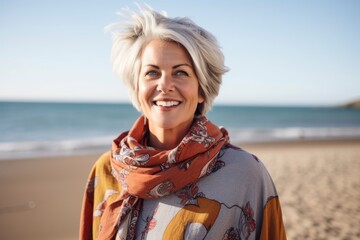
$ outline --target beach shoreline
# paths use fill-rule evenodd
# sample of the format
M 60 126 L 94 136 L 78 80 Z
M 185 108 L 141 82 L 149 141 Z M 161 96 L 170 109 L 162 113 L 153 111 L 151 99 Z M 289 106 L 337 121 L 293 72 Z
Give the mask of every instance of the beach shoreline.
M 360 239 L 360 231 L 358 227 L 360 223 L 360 139 L 334 139 L 332 140 L 306 140 L 294 141 L 236 144 L 241 148 L 254 154 L 263 161 L 276 184 L 281 201 L 288 239 Z M 0 239 L 77 239 L 82 198 L 88 175 L 93 164 L 102 152 L 87 154 L 77 154 L 69 156 L 56 156 L 22 159 L 0 160 L 0 187 L 2 194 L 0 201 Z

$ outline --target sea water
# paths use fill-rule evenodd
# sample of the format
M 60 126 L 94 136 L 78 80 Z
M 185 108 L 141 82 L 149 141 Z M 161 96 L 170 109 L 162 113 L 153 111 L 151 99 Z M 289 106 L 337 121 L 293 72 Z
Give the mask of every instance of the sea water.
M 57 103 L 35 102 L 0 102 L 0 159 L 33 157 L 38 156 L 58 155 L 97 152 L 110 149 L 111 141 L 122 132 L 128 130 L 140 115 L 131 104 L 111 103 Z M 360 138 L 360 110 L 331 107 L 290 107 L 268 106 L 229 106 L 215 105 L 207 115 L 210 120 L 219 126 L 223 126 L 228 129 L 232 142 L 237 144 L 255 142 L 276 141 L 305 139 L 348 138 Z

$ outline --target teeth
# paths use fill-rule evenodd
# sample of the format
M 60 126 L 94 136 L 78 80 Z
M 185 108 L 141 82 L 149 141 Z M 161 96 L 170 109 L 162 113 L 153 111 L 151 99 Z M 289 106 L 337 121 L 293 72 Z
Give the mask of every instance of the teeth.
M 154 103 L 158 106 L 162 106 L 167 107 L 176 106 L 180 104 L 180 102 L 176 101 L 157 101 Z

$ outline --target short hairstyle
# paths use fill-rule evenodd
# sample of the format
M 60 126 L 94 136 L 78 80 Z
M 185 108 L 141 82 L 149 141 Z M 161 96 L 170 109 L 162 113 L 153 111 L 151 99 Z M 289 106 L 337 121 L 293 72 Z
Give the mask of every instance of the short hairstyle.
M 111 24 L 108 28 L 113 34 L 113 44 L 111 52 L 111 59 L 113 70 L 118 76 L 129 88 L 129 95 L 133 104 L 138 111 L 142 111 L 137 94 L 137 87 L 141 63 L 142 49 L 152 40 L 157 39 L 176 42 L 182 45 L 188 52 L 194 65 L 194 69 L 199 82 L 199 89 L 200 93 L 204 98 L 204 102 L 198 105 L 196 114 L 204 115 L 211 109 L 213 101 L 218 94 L 223 75 L 227 70 L 224 64 L 224 56 L 215 37 L 210 33 L 196 24 L 188 18 L 170 18 L 165 15 L 153 10 L 148 6 L 143 7 L 139 7 L 139 12 L 128 11 L 127 22 Z

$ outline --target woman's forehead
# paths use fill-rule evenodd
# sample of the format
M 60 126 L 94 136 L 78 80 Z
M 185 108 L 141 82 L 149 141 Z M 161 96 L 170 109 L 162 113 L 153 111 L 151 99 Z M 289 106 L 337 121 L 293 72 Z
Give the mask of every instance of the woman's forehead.
M 180 44 L 176 42 L 172 41 L 158 40 L 151 40 L 144 48 L 142 54 L 142 66 L 151 65 L 173 65 L 171 66 L 178 65 L 187 65 L 192 66 L 191 62 L 192 62 L 190 57 L 188 53 L 184 47 Z

